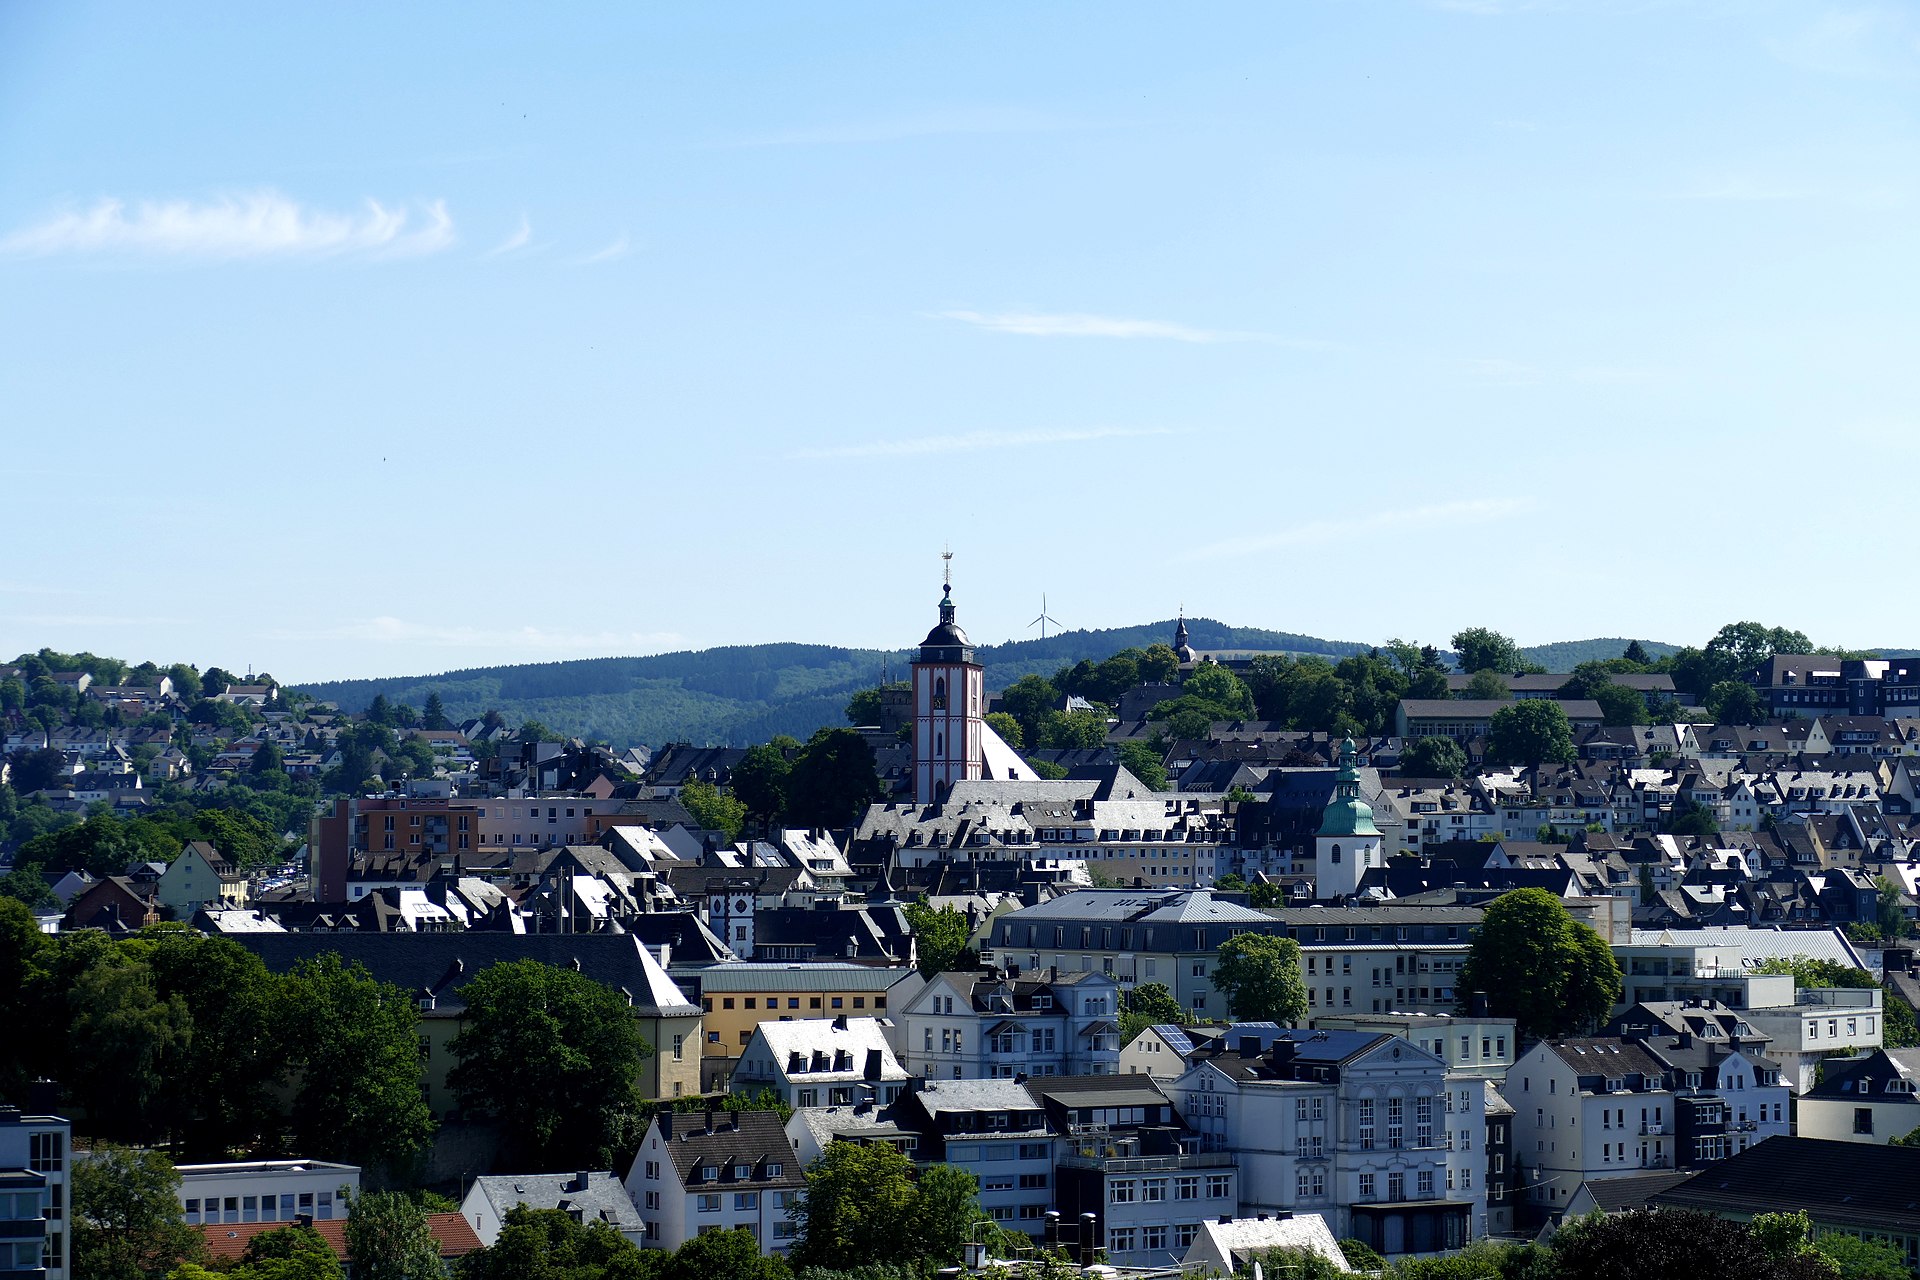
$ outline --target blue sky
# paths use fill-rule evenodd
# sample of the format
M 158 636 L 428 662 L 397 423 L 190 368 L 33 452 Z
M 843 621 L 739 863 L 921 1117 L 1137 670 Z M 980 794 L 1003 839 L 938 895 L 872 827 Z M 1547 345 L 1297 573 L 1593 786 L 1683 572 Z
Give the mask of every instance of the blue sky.
M 1070 627 L 1192 613 L 1351 640 L 1427 639 L 1486 623 L 1530 642 L 1612 633 L 1696 641 L 1734 617 L 1788 624 L 1838 644 L 1920 644 L 1898 588 L 1916 447 L 1920 18 L 1912 6 L 1470 0 L 1430 3 L 1289 4 L 325 6 L 0 5 L 0 398 L 10 553 L 0 565 L 0 650 L 72 648 L 326 678 L 784 639 L 905 646 L 930 622 L 943 543 L 952 543 L 960 617 L 978 641 L 1023 634 L 1042 597 Z

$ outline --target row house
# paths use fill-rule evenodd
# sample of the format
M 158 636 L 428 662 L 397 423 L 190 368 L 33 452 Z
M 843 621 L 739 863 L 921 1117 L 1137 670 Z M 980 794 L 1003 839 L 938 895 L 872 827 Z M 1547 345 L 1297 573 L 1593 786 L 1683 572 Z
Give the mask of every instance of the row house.
M 1561 1214 L 1584 1183 L 1648 1169 L 1696 1169 L 1774 1135 L 1790 1133 L 1787 1089 L 1758 1047 L 1732 1038 L 1717 1044 L 1691 1034 L 1648 1034 L 1544 1040 L 1522 1056 L 1508 1073 L 1502 1094 L 1513 1107 L 1513 1156 L 1528 1206 L 1537 1218 Z

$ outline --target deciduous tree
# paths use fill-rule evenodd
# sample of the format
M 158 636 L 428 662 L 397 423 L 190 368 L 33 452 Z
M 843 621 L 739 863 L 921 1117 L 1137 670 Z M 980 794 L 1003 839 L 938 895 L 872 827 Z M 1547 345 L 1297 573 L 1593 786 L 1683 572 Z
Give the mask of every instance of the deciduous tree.
M 164 1275 L 180 1261 L 203 1262 L 207 1253 L 201 1234 L 185 1223 L 178 1198 L 179 1177 L 170 1161 L 160 1153 L 109 1145 L 97 1147 L 87 1159 L 70 1162 L 72 1275 L 90 1280 L 147 1280 Z
M 353 1265 L 355 1280 L 440 1280 L 444 1273 L 437 1244 L 431 1233 L 424 1211 L 405 1195 L 393 1192 L 363 1194 L 352 1201 L 345 1229 L 346 1249 Z
M 1307 992 L 1299 970 L 1300 947 L 1291 939 L 1247 933 L 1230 939 L 1219 947 L 1211 979 L 1214 988 L 1222 995 L 1233 1018 L 1240 1020 L 1270 1020 L 1291 1026 L 1307 1013 Z
M 851 826 L 882 793 L 872 749 L 863 737 L 852 729 L 828 728 L 817 731 L 799 751 L 787 779 L 788 818 L 799 826 L 828 828 Z
M 1451 639 L 1452 646 L 1458 658 L 1461 670 L 1470 673 L 1489 671 L 1509 675 L 1515 673 L 1521 665 L 1516 645 L 1511 638 L 1485 627 L 1472 627 L 1455 634 Z
M 1495 1015 L 1515 1018 L 1521 1037 L 1564 1035 L 1596 1026 L 1606 1017 L 1621 988 L 1620 970 L 1604 940 L 1570 915 L 1559 898 L 1547 890 L 1532 888 L 1507 892 L 1492 902 L 1474 935 L 1458 986 L 1463 1001 L 1484 993 Z
M 1550 699 L 1523 699 L 1494 713 L 1490 721 L 1489 754 L 1497 760 L 1536 768 L 1544 763 L 1572 763 L 1576 754 L 1566 713 L 1557 701 Z
M 467 1015 L 450 1048 L 459 1060 L 447 1077 L 463 1105 L 491 1113 L 502 1128 L 513 1166 L 546 1169 L 608 1166 L 637 1123 L 640 1098 L 637 1081 L 639 1062 L 653 1051 L 639 1031 L 626 997 L 581 973 L 527 959 L 490 965 L 461 988 Z
M 972 966 L 979 959 L 968 946 L 972 930 L 966 916 L 949 904 L 935 910 L 923 899 L 906 904 L 903 910 L 913 931 L 918 971 L 926 977 Z
M 1453 738 L 1440 735 L 1431 735 L 1409 739 L 1403 750 L 1400 762 L 1400 771 L 1404 776 L 1416 778 L 1458 778 L 1464 775 L 1468 762 L 1464 749 Z

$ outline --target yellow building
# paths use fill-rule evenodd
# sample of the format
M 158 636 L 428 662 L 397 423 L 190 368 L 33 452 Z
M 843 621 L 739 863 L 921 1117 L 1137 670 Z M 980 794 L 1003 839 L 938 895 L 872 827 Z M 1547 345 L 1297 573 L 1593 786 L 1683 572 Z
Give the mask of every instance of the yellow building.
M 829 1018 L 843 1014 L 850 1017 L 887 1017 L 886 991 L 909 971 L 905 969 L 843 962 L 747 962 L 710 966 L 697 974 L 707 1059 L 736 1059 L 761 1022 Z

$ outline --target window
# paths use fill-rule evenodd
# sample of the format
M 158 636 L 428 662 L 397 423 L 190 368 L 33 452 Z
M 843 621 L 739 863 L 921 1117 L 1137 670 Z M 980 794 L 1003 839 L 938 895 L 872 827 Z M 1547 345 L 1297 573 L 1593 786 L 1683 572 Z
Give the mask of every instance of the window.
M 1175 1199 L 1180 1200 L 1193 1200 L 1199 1198 L 1200 1180 L 1197 1176 L 1184 1176 L 1174 1179 Z
M 1435 1184 L 1434 1175 L 1431 1170 L 1420 1170 L 1416 1176 L 1417 1192 L 1420 1198 L 1425 1199 L 1433 1198 Z
M 1854 1108 L 1853 1132 L 1857 1134 L 1865 1134 L 1870 1135 L 1874 1133 L 1873 1118 L 1873 1112 L 1870 1107 Z
M 34 1172 L 57 1172 L 64 1169 L 65 1135 L 57 1131 L 31 1133 L 29 1139 L 29 1169 Z
M 1362 1150 L 1370 1150 L 1374 1148 L 1375 1101 L 1370 1098 L 1362 1098 L 1359 1104 L 1359 1142 Z
M 1358 1177 L 1358 1194 L 1362 1200 L 1368 1200 L 1374 1198 L 1376 1194 L 1376 1185 L 1375 1174 L 1368 1172 L 1361 1172 Z
M 1116 1227 L 1109 1230 L 1109 1251 L 1115 1253 L 1130 1253 L 1136 1249 L 1137 1230 L 1131 1227 Z
M 721 1211 L 722 1205 L 722 1195 L 715 1193 L 698 1194 L 697 1201 L 697 1213 L 717 1213 Z
M 1120 1179 L 1112 1182 L 1109 1187 L 1109 1204 L 1128 1204 L 1136 1202 L 1137 1185 L 1135 1181 L 1130 1179 Z
M 734 1210 L 753 1210 L 758 1208 L 759 1198 L 759 1192 L 742 1192 L 734 1195 L 733 1204 Z
M 1208 1199 L 1221 1199 L 1230 1197 L 1233 1193 L 1231 1175 L 1217 1174 L 1208 1176 L 1206 1186 Z

